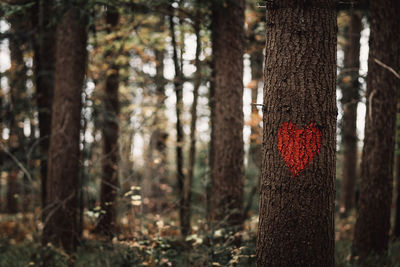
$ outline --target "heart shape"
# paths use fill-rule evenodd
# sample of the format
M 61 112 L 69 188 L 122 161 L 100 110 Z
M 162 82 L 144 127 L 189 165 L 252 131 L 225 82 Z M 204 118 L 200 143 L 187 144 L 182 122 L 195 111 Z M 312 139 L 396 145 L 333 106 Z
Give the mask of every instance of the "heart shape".
M 321 144 L 322 134 L 320 130 L 315 123 L 311 123 L 305 128 L 301 129 L 297 128 L 297 126 L 291 122 L 284 122 L 278 132 L 278 148 L 282 157 L 289 168 L 293 176 L 294 177 L 298 176 L 301 171 L 308 165 L 313 158 L 319 151 Z

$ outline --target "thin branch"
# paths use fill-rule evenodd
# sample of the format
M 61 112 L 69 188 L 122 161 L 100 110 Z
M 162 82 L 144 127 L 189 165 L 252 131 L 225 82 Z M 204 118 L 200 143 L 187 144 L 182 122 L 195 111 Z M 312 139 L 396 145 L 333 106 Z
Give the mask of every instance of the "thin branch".
M 396 76 L 396 78 L 400 79 L 400 74 L 394 70 L 394 69 L 389 66 L 385 64 L 379 60 L 375 58 L 374 57 L 374 62 L 386 69 L 388 70 Z
M 32 178 L 30 173 L 29 172 L 19 160 L 6 148 L 5 149 L 4 145 L 0 144 L 1 147 L 4 152 L 11 157 L 11 158 L 20 168 L 26 175 L 31 182 L 32 182 Z

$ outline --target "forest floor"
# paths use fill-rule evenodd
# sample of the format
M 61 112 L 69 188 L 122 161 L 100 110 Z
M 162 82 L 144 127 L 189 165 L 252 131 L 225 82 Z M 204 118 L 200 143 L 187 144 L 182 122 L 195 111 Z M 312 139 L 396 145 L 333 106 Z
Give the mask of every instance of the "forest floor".
M 244 230 L 238 233 L 231 233 L 218 230 L 211 237 L 205 229 L 204 224 L 200 219 L 193 227 L 194 232 L 184 240 L 180 239 L 178 228 L 167 220 L 155 216 L 142 222 L 142 231 L 138 226 L 134 232 L 129 220 L 121 220 L 121 234 L 111 240 L 105 240 L 98 236 L 91 234 L 92 226 L 89 219 L 83 231 L 83 237 L 76 254 L 72 257 L 52 245 L 42 246 L 40 240 L 40 232 L 42 225 L 32 213 L 11 215 L 0 215 L 0 267 L 49 266 L 53 267 L 64 266 L 100 267 L 105 266 L 180 266 L 255 266 L 255 252 L 257 221 L 257 215 L 246 221 Z M 335 256 L 336 266 L 353 266 L 350 260 L 352 232 L 356 216 L 352 215 L 345 219 L 337 218 L 336 227 L 336 251 Z M 400 266 L 400 242 L 390 244 L 389 256 L 390 262 L 387 266 Z M 241 247 L 234 246 L 233 242 L 239 235 L 242 240 Z

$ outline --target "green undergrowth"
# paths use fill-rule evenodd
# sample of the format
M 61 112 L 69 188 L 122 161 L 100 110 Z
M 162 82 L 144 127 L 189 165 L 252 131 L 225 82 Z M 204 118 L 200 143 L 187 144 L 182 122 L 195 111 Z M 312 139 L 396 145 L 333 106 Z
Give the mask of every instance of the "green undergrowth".
M 109 242 L 94 240 L 86 240 L 80 245 L 76 254 L 71 257 L 61 250 L 49 245 L 45 247 L 38 243 L 31 241 L 26 241 L 16 244 L 11 243 L 5 239 L 0 239 L 0 267 L 50 266 L 55 267 L 74 266 L 85 267 L 118 266 L 122 267 L 135 266 L 251 266 L 255 266 L 255 239 L 242 242 L 241 247 L 236 247 L 229 243 L 228 239 L 223 242 L 216 241 L 206 245 L 208 241 L 204 240 L 199 244 L 200 236 L 189 237 L 186 241 L 181 241 L 173 239 L 159 238 L 151 240 L 123 241 L 117 241 Z
M 229 237 L 223 242 L 216 241 L 212 242 L 206 238 L 199 244 L 200 237 L 193 236 L 184 241 L 180 241 L 173 239 L 159 238 L 151 240 L 119 241 L 108 242 L 95 240 L 86 240 L 80 245 L 76 254 L 71 257 L 61 250 L 51 246 L 42 246 L 39 242 L 27 241 L 16 244 L 5 239 L 0 239 L 0 267 L 16 267 L 39 266 L 62 267 L 67 266 L 92 267 L 113 266 L 111 267 L 148 266 L 243 266 L 249 267 L 255 266 L 255 237 L 242 242 L 241 246 L 237 247 L 229 242 Z M 335 260 L 335 266 L 346 267 L 357 266 L 351 262 L 351 241 L 336 241 Z M 400 242 L 391 243 L 386 264 L 378 263 L 374 257 L 368 260 L 370 266 L 377 266 L 400 267 Z

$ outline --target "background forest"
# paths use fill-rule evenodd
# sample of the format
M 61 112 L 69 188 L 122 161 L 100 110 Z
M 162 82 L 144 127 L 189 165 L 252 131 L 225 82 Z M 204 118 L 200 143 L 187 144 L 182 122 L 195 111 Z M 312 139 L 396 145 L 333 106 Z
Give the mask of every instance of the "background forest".
M 72 0 L 0 0 L 0 266 L 256 266 L 400 266 L 400 111 L 400 4 L 395 0 L 370 1 L 296 0 L 275 1 L 237 0 Z

